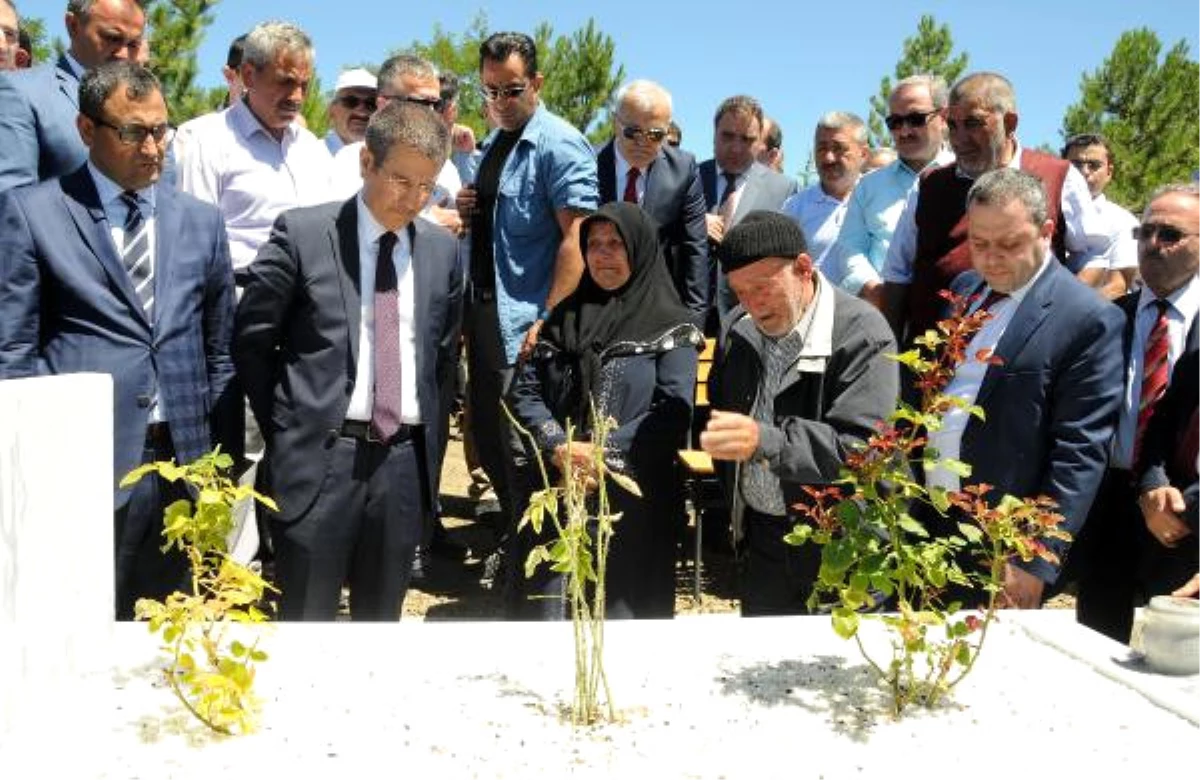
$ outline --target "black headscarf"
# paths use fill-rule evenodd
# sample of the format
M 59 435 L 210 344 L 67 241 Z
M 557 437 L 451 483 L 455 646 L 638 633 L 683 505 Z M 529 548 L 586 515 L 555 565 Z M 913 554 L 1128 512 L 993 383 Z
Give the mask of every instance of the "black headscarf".
M 667 268 L 658 240 L 658 225 L 636 204 L 616 201 L 606 204 L 583 221 L 580 228 L 580 246 L 586 259 L 588 231 L 601 220 L 612 223 L 623 240 L 631 272 L 630 278 L 618 290 L 606 291 L 598 285 L 586 268 L 576 290 L 554 307 L 539 336 L 577 361 L 579 376 L 576 420 L 582 423 L 590 421 L 588 398 L 595 390 L 594 383 L 599 374 L 600 354 L 612 344 L 624 341 L 642 343 L 653 341 L 674 327 L 691 322 L 692 315 L 681 303 Z

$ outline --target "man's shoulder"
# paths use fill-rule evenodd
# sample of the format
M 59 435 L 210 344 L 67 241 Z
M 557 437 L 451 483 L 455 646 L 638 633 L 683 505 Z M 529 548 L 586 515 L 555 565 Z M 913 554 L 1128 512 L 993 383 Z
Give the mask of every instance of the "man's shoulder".
M 1112 302 L 1099 295 L 1097 291 L 1079 280 L 1058 261 L 1052 259 L 1043 278 L 1034 285 L 1041 297 L 1048 299 L 1054 304 L 1051 308 L 1050 315 L 1065 322 L 1069 320 L 1082 321 L 1102 320 L 1107 322 L 1120 324 L 1124 319 L 1124 313 Z
M 834 330 L 835 340 L 840 334 L 851 335 L 856 334 L 873 342 L 892 341 L 892 330 L 880 311 L 873 305 L 843 290 L 835 285 L 833 289 L 834 311 Z
M 580 144 L 591 150 L 591 145 L 581 131 L 566 120 L 543 106 L 540 106 L 531 119 L 529 129 L 535 132 L 544 142 L 560 143 L 564 142 Z
M 30 68 L 7 71 L 0 73 L 0 83 L 6 84 L 23 95 L 46 97 L 48 88 L 57 80 L 59 68 L 56 62 L 46 62 Z

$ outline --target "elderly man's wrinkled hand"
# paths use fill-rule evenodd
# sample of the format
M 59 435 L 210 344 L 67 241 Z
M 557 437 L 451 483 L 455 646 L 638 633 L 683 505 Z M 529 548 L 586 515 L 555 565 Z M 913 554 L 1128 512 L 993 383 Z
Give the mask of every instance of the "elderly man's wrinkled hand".
M 760 436 L 758 423 L 752 418 L 742 414 L 713 410 L 707 426 L 700 436 L 700 447 L 714 459 L 742 462 L 750 459 L 758 449 Z

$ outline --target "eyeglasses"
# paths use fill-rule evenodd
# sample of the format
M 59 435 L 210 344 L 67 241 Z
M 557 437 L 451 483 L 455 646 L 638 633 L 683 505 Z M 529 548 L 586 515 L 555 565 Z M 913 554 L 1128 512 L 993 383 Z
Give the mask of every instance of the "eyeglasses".
M 382 176 L 398 196 L 407 196 L 415 187 L 423 198 L 432 194 L 437 182 L 429 181 L 425 181 L 415 182 L 410 178 L 389 173 Z
M 381 100 L 391 100 L 410 103 L 426 107 L 439 112 L 442 110 L 445 104 L 441 98 L 431 98 L 415 96 L 409 96 L 394 94 L 381 94 L 377 98 Z
M 905 125 L 911 128 L 919 128 L 927 125 L 929 118 L 939 113 L 936 109 L 926 112 L 911 112 L 907 114 L 900 115 L 894 114 L 888 115 L 885 119 L 885 124 L 888 130 L 894 131 Z
M 986 128 L 988 124 L 987 118 L 973 117 L 969 117 L 961 121 L 953 119 L 947 118 L 947 127 L 952 132 L 956 132 L 960 126 L 969 132 L 974 132 Z
M 356 110 L 361 106 L 372 112 L 376 111 L 377 105 L 376 97 L 362 97 L 355 95 L 346 95 L 337 98 L 336 102 L 350 110 Z
M 1104 167 L 1105 163 L 1099 160 L 1081 159 L 1069 161 L 1075 168 L 1084 173 L 1093 173 Z
M 643 128 L 636 126 L 623 126 L 622 130 L 622 134 L 626 139 L 633 140 L 644 140 L 654 143 L 661 143 L 666 137 L 669 131 L 664 128 Z
M 507 99 L 517 98 L 530 88 L 528 83 L 523 85 L 515 85 L 504 87 L 495 87 L 483 86 L 479 87 L 479 93 L 484 100 L 490 102 L 494 102 L 502 98 Z
M 1132 228 L 1132 234 L 1135 240 L 1150 242 L 1157 237 L 1159 243 L 1165 245 L 1172 245 L 1187 237 L 1195 237 L 1198 233 L 1187 233 L 1173 226 L 1154 223 L 1146 223 Z
M 160 145 L 165 143 L 170 128 L 168 124 L 164 123 L 153 126 L 137 124 L 116 125 L 94 116 L 87 117 L 98 125 L 114 130 L 122 144 L 133 146 L 141 146 L 148 137 L 152 137 L 156 144 Z

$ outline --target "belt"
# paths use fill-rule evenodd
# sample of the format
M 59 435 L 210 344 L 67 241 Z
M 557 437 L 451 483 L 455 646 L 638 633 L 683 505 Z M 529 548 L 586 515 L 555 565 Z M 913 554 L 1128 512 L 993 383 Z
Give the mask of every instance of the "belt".
M 382 444 L 389 445 L 410 440 L 414 436 L 418 426 L 402 424 L 394 436 L 386 442 L 377 438 L 370 432 L 370 422 L 355 420 L 346 420 L 343 424 L 341 430 L 341 436 L 375 444 Z

